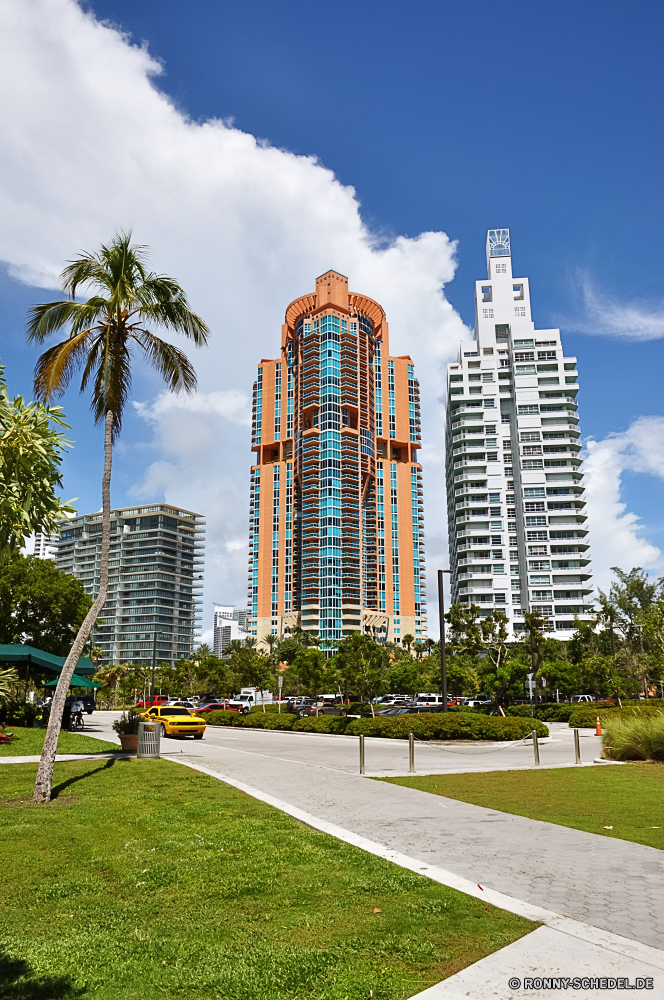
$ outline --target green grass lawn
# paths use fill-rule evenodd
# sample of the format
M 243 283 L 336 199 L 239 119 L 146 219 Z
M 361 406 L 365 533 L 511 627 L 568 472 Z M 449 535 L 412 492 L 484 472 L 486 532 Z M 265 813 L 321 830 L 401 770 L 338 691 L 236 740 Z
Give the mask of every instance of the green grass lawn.
M 13 744 L 0 744 L 0 757 L 15 756 L 25 756 L 41 754 L 46 733 L 45 729 L 22 728 L 8 725 L 5 730 L 14 734 Z M 104 741 L 79 733 L 71 733 L 63 730 L 59 735 L 58 753 L 65 754 L 77 754 L 104 753 L 112 751 L 121 751 L 119 745 Z
M 657 764 L 629 763 L 621 766 L 472 773 L 378 779 L 501 811 L 664 849 L 664 767 Z
M 218 781 L 170 762 L 119 759 L 62 763 L 55 766 L 53 803 L 38 808 L 28 803 L 37 767 L 28 763 L 0 767 L 0 855 L 4 885 L 0 919 L 0 1000 L 49 1000 L 84 996 L 111 1000 L 176 997 L 230 1000 L 368 1000 L 402 1000 L 532 931 L 537 925 L 433 882 L 322 834 Z

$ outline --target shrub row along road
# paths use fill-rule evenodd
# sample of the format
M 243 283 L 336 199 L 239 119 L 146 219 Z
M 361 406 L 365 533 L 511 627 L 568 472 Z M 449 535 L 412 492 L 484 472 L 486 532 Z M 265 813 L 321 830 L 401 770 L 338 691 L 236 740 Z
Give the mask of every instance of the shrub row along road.
M 358 775 L 358 738 L 209 728 L 203 742 L 162 740 L 163 757 L 184 757 L 214 772 L 242 782 L 387 847 L 422 860 L 423 866 L 435 865 L 506 894 L 658 948 L 664 938 L 664 855 L 655 849 L 489 809 Z M 498 750 L 495 744 L 476 743 L 468 749 L 452 743 L 445 748 L 416 746 L 417 773 L 506 769 L 531 766 L 533 748 L 521 745 Z M 407 773 L 408 747 L 404 741 L 366 740 L 367 775 L 394 775 Z M 555 742 L 541 744 L 542 766 L 574 765 L 572 734 L 566 727 L 550 725 Z M 100 737 L 111 738 L 112 713 L 97 713 L 89 721 Z M 599 740 L 587 736 L 581 740 L 583 762 L 600 755 Z M 453 759 L 451 764 L 441 764 L 442 754 Z

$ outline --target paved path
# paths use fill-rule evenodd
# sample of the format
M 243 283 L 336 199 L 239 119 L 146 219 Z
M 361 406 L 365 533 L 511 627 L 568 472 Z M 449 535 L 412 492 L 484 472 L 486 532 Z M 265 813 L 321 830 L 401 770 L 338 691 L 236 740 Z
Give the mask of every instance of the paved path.
M 507 895 L 657 948 L 664 940 L 664 853 L 644 846 L 525 818 L 362 777 L 357 773 L 358 743 L 357 738 L 208 728 L 204 742 L 162 740 L 162 756 L 184 758 L 217 774 L 242 782 L 320 818 L 421 861 L 423 866 L 436 866 Z M 533 748 L 523 746 L 487 753 L 490 748 L 482 744 L 470 749 L 448 746 L 446 752 L 464 751 L 450 766 L 440 765 L 440 749 L 417 747 L 416 770 L 422 774 L 447 770 L 494 770 L 498 759 L 502 768 L 526 767 Z M 384 740 L 367 740 L 367 771 L 374 765 L 379 773 L 407 773 L 407 744 Z M 553 727 L 556 742 L 542 745 L 542 761 L 559 766 L 573 758 L 572 740 Z M 95 714 L 96 735 L 109 740 L 111 713 Z M 588 762 L 598 755 L 594 736 L 582 740 L 582 758 Z

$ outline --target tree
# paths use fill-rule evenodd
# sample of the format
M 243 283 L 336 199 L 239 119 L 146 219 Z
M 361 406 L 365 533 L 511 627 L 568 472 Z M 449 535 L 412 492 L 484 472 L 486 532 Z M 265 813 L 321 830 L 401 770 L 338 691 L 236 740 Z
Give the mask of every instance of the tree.
M 52 334 L 68 327 L 69 337 L 42 353 L 35 367 L 34 389 L 38 399 L 45 402 L 63 393 L 76 371 L 82 366 L 81 391 L 92 385 L 91 405 L 95 422 L 104 426 L 104 465 L 102 481 L 102 535 L 99 591 L 72 645 L 56 689 L 34 791 L 36 804 L 50 801 L 53 767 L 67 690 L 80 655 L 106 599 L 110 543 L 110 487 L 113 443 L 117 440 L 131 386 L 132 350 L 138 348 L 172 391 L 192 392 L 196 386 L 196 373 L 186 354 L 154 334 L 151 327 L 182 334 L 201 347 L 207 343 L 208 330 L 203 320 L 192 311 L 182 288 L 171 278 L 147 271 L 147 248 L 131 244 L 131 233 L 119 233 L 96 253 L 84 253 L 66 267 L 61 276 L 63 290 L 70 296 L 67 300 L 36 305 L 29 311 L 28 340 L 41 344 Z M 75 300 L 79 289 L 91 289 L 94 294 L 84 302 Z
M 291 669 L 295 671 L 305 690 L 316 699 L 321 683 L 326 672 L 326 663 L 324 655 L 319 649 L 302 647 L 294 659 Z
M 89 611 L 92 602 L 79 579 L 57 569 L 53 561 L 14 553 L 0 565 L 0 644 L 25 643 L 57 656 L 66 656 L 81 624 Z
M 18 680 L 18 676 L 17 672 L 14 668 L 0 669 L 0 703 L 5 703 L 11 698 L 13 686 L 15 686 Z
M 0 562 L 6 560 L 10 554 L 22 548 L 27 537 L 36 530 L 51 533 L 56 529 L 57 519 L 76 512 L 74 508 L 55 496 L 55 488 L 61 486 L 61 464 L 64 450 L 70 443 L 59 428 L 68 428 L 61 407 L 51 407 L 35 402 L 26 403 L 20 395 L 10 401 L 4 376 L 4 367 L 0 366 Z
M 265 635 L 261 641 L 269 648 L 269 658 L 273 676 L 273 680 L 276 680 L 276 652 L 275 647 L 277 647 L 279 642 L 278 637 L 275 635 L 270 633 Z
M 523 679 L 523 667 L 515 658 L 511 657 L 506 643 L 508 620 L 505 614 L 495 609 L 492 614 L 481 620 L 480 628 L 482 645 L 487 655 L 478 662 L 477 670 L 481 688 L 499 704 L 506 700 L 512 687 Z
M 377 643 L 367 635 L 359 632 L 354 632 L 342 642 L 334 659 L 339 672 L 360 695 L 364 699 L 368 698 L 371 702 L 371 711 L 374 716 L 373 697 L 385 693 L 389 686 L 387 674 L 390 662 L 388 652 L 382 644 Z

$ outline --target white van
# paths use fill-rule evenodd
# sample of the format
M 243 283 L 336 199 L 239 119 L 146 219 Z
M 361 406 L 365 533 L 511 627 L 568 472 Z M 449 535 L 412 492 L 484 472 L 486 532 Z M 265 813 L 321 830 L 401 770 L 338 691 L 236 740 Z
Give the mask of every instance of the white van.
M 442 695 L 431 693 L 417 693 L 414 704 L 416 707 L 434 705 L 443 705 L 443 700 Z
M 261 691 L 253 686 L 247 688 L 242 688 L 240 694 L 230 701 L 229 705 L 234 708 L 239 708 L 243 714 L 247 714 L 252 707 L 270 704 L 274 701 L 271 691 Z

